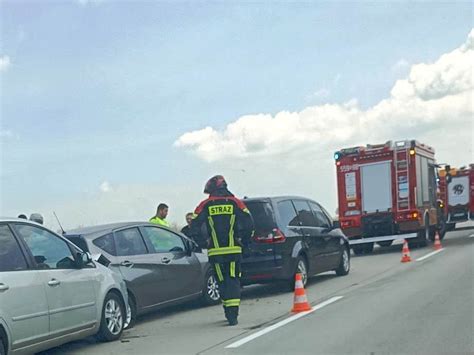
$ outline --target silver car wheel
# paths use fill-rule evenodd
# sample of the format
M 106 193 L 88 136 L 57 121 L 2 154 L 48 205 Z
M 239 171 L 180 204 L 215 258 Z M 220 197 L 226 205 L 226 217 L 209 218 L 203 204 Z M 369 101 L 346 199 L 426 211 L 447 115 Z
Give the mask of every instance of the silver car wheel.
M 132 318 L 131 306 L 129 304 L 126 311 L 126 320 L 124 325 L 124 329 L 128 328 L 129 324 L 130 325 Z
M 307 276 L 307 271 L 306 266 L 304 260 L 299 260 L 297 268 L 297 273 L 300 273 L 302 276 L 302 281 L 304 286 L 306 286 L 308 275 Z
M 209 296 L 209 298 L 213 300 L 213 301 L 217 301 L 220 299 L 219 288 L 218 283 L 214 275 L 210 275 L 207 281 L 207 292 Z
M 105 307 L 105 318 L 107 326 L 112 335 L 116 335 L 120 333 L 123 327 L 123 318 L 121 308 L 119 304 L 113 299 L 109 299 Z
M 343 252 L 342 258 L 344 271 L 347 272 L 349 271 L 350 267 L 350 261 L 348 253 L 346 249 Z

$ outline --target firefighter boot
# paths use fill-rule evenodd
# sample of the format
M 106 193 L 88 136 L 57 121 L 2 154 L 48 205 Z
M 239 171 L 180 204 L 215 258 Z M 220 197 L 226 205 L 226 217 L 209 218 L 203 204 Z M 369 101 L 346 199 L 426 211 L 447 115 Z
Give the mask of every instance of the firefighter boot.
M 229 323 L 229 326 L 234 326 L 238 324 L 238 307 L 228 307 L 226 310 L 226 317 Z

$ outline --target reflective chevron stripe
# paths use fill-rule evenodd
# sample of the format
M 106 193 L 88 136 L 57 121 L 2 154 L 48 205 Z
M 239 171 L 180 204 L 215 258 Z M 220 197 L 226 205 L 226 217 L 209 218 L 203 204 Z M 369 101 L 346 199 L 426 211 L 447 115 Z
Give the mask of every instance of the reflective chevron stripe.
M 228 255 L 231 254 L 241 254 L 242 252 L 242 248 L 239 246 L 233 246 L 235 247 L 231 247 L 213 248 L 208 250 L 208 256 Z

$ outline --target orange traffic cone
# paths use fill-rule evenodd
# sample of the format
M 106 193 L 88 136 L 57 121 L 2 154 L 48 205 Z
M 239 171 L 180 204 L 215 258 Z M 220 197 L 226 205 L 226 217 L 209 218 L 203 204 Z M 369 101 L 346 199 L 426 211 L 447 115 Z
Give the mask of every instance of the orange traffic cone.
M 294 303 L 293 307 L 291 311 L 296 313 L 301 312 L 308 311 L 312 309 L 309 303 L 308 302 L 304 287 L 302 280 L 302 275 L 298 272 L 295 277 L 294 301 Z
M 404 242 L 402 252 L 402 257 L 401 261 L 402 263 L 411 262 L 410 252 L 409 250 L 408 243 L 405 239 Z
M 434 248 L 435 250 L 439 250 L 443 248 L 442 247 L 440 240 L 439 233 L 437 230 L 435 236 Z

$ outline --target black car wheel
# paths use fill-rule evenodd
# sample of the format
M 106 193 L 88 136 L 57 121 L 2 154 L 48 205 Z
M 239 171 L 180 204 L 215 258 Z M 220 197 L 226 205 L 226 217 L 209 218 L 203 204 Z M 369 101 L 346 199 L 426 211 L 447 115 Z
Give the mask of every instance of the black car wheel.
M 342 250 L 340 263 L 338 267 L 335 271 L 338 276 L 344 276 L 348 274 L 350 270 L 350 254 L 348 248 L 343 247 L 345 248 Z
M 124 328 L 125 320 L 126 315 L 125 308 L 122 301 L 118 295 L 109 291 L 105 299 L 102 311 L 101 323 L 99 331 L 97 335 L 101 341 L 113 341 L 119 339 L 122 333 Z
M 206 275 L 203 289 L 202 294 L 202 300 L 205 305 L 214 305 L 220 303 L 220 297 L 219 288 L 216 276 L 212 270 L 209 270 Z

